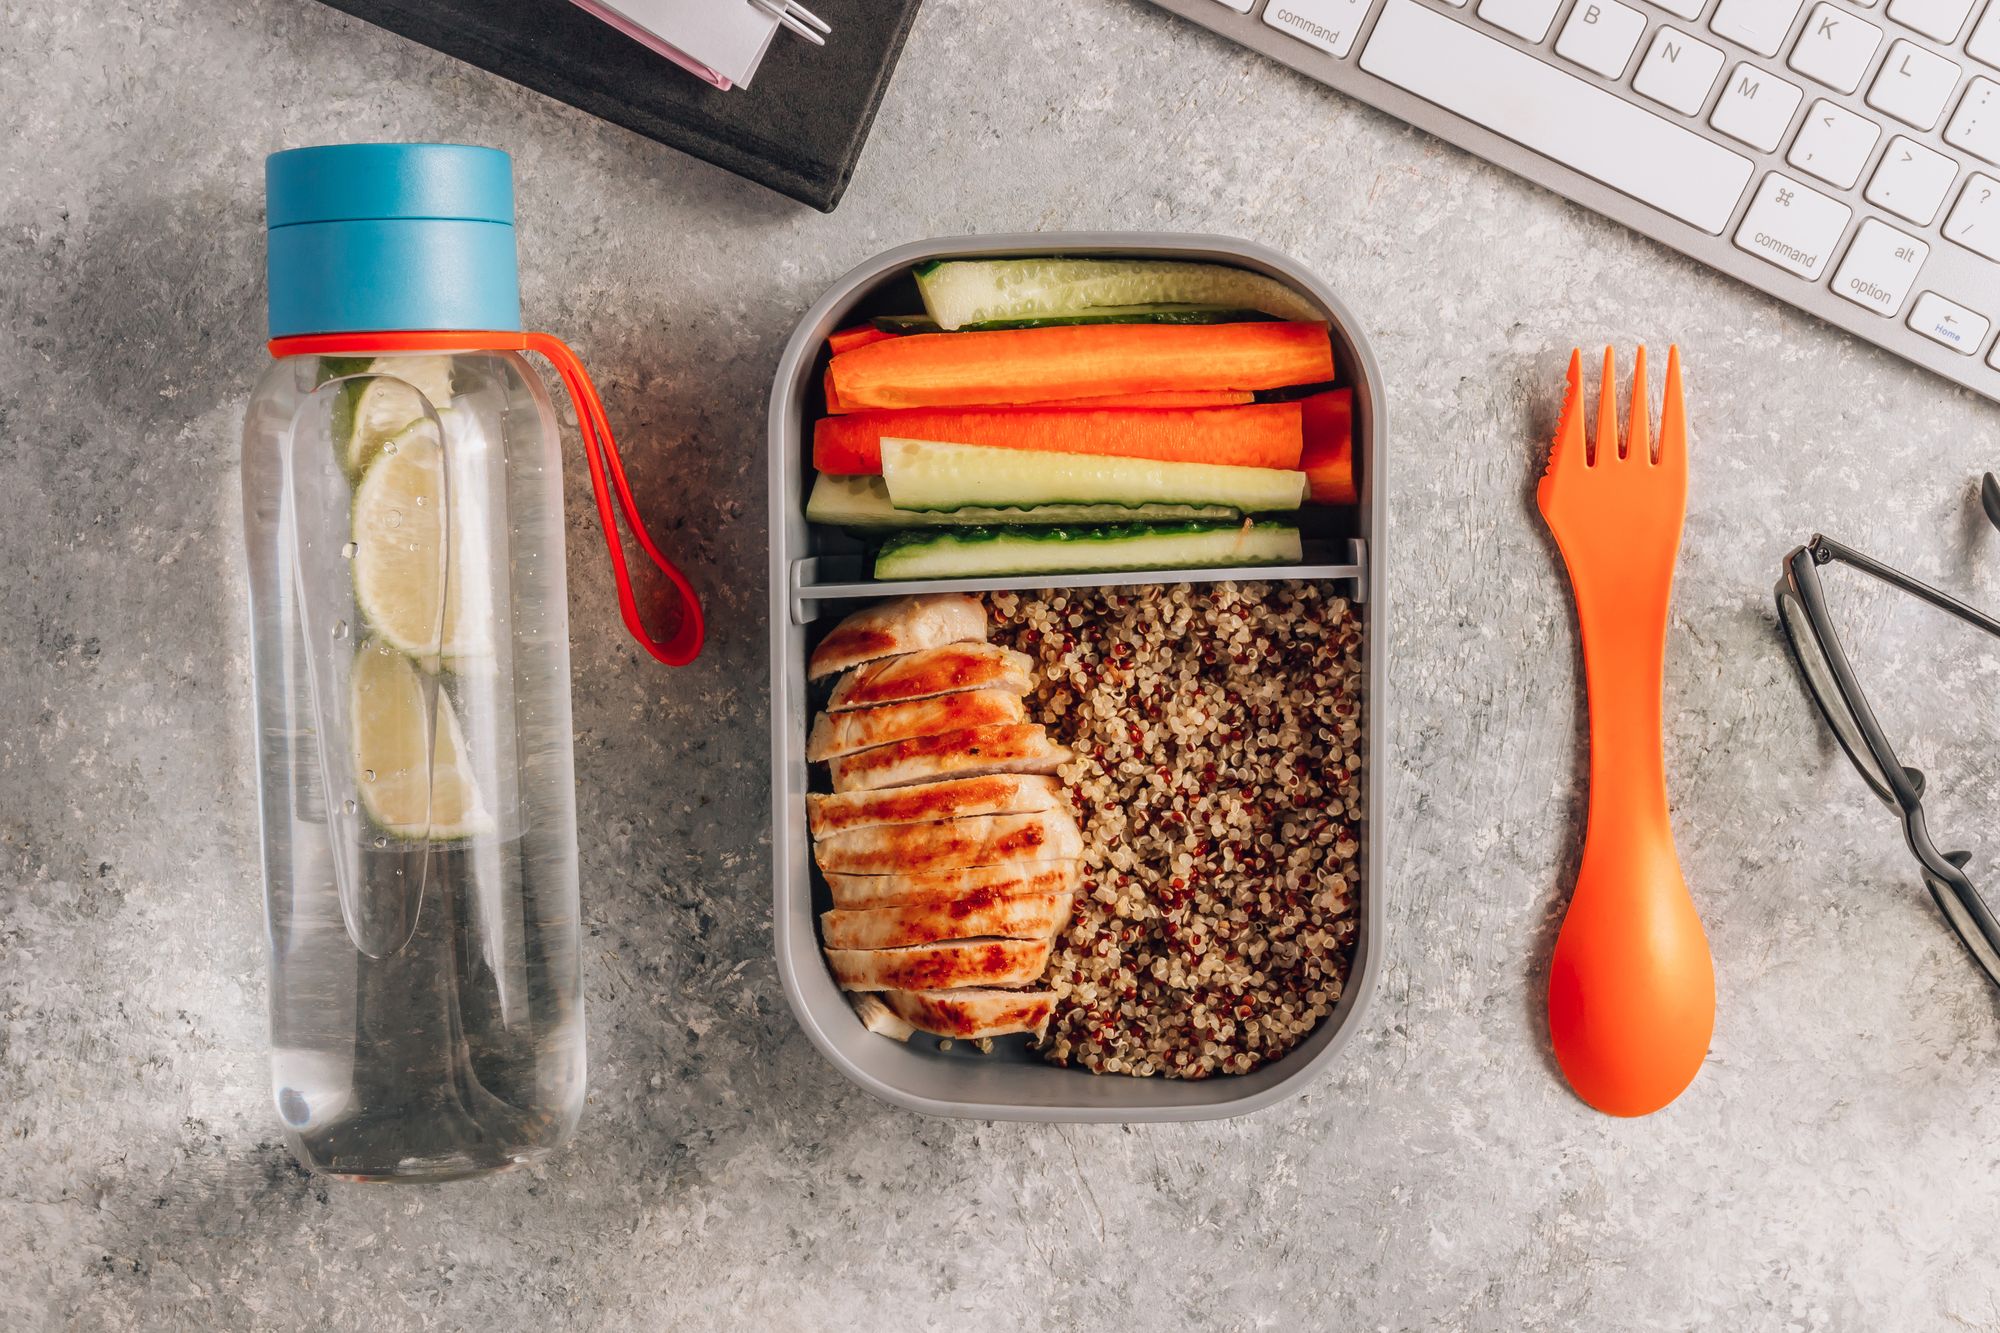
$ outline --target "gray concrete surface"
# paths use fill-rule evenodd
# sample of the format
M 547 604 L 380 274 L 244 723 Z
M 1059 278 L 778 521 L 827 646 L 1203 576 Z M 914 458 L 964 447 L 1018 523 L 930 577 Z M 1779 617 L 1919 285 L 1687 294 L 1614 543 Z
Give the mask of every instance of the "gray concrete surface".
M 1913 878 L 1895 831 L 1819 729 L 1772 624 L 1769 589 L 1784 550 L 1820 527 L 2000 605 L 2000 538 L 1974 516 L 1973 479 L 1996 458 L 2000 411 L 1132 0 L 931 0 L 842 210 L 828 218 L 303 0 L 121 0 L 79 7 L 8 2 L 0 41 L 0 823 L 0 1327 L 12 1329 L 1579 1329 L 1902 1330 L 2000 1328 L 2000 1010 Z M 1294 253 L 1332 281 L 1373 331 L 1395 410 L 1390 587 L 1396 712 L 1386 729 L 1389 956 L 1374 1013 L 1335 1071 L 1300 1099 L 1245 1121 L 1136 1130 L 944 1123 L 892 1111 L 835 1078 L 791 1024 L 768 956 L 761 423 L 768 377 L 793 318 L 835 274 L 877 249 L 940 232 L 1063 227 L 1233 231 Z M 236 485 L 239 412 L 262 358 L 260 158 L 270 148 L 360 137 L 471 140 L 516 154 L 530 319 L 569 335 L 604 385 L 641 497 L 708 593 L 714 642 L 698 666 L 672 674 L 641 660 L 620 632 L 580 460 L 571 459 L 571 588 L 594 1096 L 574 1145 L 541 1172 L 435 1188 L 348 1188 L 307 1178 L 279 1146 L 265 1083 L 262 962 Z M 1537 996 L 1579 830 L 1579 688 L 1568 602 L 1530 498 L 1570 344 L 1675 339 L 1686 349 L 1696 463 L 1668 681 L 1676 830 L 1719 964 L 1720 1018 L 1708 1067 L 1679 1104 L 1641 1123 L 1600 1118 L 1568 1095 L 1546 1056 Z M 1994 864 L 1995 646 L 1836 575 L 1863 660 L 1906 679 L 1885 710 L 1934 779 L 1941 839 Z

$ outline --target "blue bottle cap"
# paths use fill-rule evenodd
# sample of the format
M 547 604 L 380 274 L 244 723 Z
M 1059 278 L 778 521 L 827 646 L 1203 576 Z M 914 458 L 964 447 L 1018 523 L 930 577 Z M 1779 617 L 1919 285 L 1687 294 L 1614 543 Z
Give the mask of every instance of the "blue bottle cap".
M 270 336 L 361 331 L 430 330 L 517 330 L 521 329 L 510 157 L 495 149 L 445 144 L 354 144 L 303 148 L 273 154 L 266 158 L 268 309 Z

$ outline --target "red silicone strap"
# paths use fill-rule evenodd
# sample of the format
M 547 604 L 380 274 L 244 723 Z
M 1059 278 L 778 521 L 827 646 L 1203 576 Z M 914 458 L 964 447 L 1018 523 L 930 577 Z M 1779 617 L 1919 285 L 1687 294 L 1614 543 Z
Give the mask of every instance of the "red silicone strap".
M 267 344 L 273 356 L 309 355 L 332 356 L 366 353 L 494 350 L 538 353 L 554 366 L 575 407 L 618 593 L 621 615 L 632 636 L 656 659 L 673 667 L 687 664 L 699 653 L 704 637 L 704 622 L 698 598 L 683 573 L 655 545 L 643 522 L 626 478 L 607 416 L 587 371 L 571 349 L 554 335 L 508 331 L 381 331 L 284 337 Z M 650 635 L 640 615 L 617 525 L 619 510 L 642 550 L 675 588 L 682 605 L 677 629 L 664 643 Z

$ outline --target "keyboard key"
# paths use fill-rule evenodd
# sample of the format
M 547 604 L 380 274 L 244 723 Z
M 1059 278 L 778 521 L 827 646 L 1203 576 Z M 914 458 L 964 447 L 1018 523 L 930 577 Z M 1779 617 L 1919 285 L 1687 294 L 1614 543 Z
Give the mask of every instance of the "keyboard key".
M 1789 164 L 1835 186 L 1845 189 L 1853 186 L 1880 136 L 1880 127 L 1870 120 L 1830 101 L 1822 99 L 1815 102 L 1803 122 L 1786 159 Z
M 1923 130 L 1934 128 L 1957 82 L 1961 66 L 1913 43 L 1899 38 L 1892 46 L 1866 97 L 1867 104 Z
M 1531 42 L 1538 43 L 1545 39 L 1560 0 L 1481 0 L 1477 10 L 1479 17 Z
M 1891 19 L 1940 42 L 1949 43 L 1955 39 L 1972 6 L 1973 0 L 1892 0 L 1886 12 Z
M 1892 138 L 1864 194 L 1868 201 L 1919 225 L 1928 225 L 1935 217 L 1956 175 L 1958 166 L 1956 161 L 1901 135 Z
M 1615 0 L 1578 0 L 1563 28 L 1555 47 L 1557 54 L 1608 79 L 1620 80 L 1647 25 L 1646 15 Z
M 1798 13 L 1803 0 L 1721 0 L 1708 26 L 1717 34 L 1763 56 L 1775 56 Z
M 1778 146 L 1802 98 L 1802 92 L 1798 87 L 1747 63 L 1739 63 L 1730 74 L 1710 120 L 1714 128 L 1763 152 L 1773 152 Z
M 1706 4 L 1706 0 L 1655 0 L 1655 7 L 1685 20 L 1692 21 L 1698 19 Z
M 1441 107 L 1478 122 L 1502 136 L 1713 235 L 1723 232 L 1754 170 L 1750 160 L 1700 135 L 1413 0 L 1387 0 L 1359 62 L 1364 71 Z
M 1248 13 L 1254 5 L 1254 0 L 1220 0 L 1218 1 L 1238 13 Z
M 2000 68 L 2000 0 L 1992 0 L 1965 43 L 1965 54 L 1994 68 Z
M 1700 112 L 1725 58 L 1720 50 L 1674 29 L 1663 27 L 1658 31 L 1633 80 L 1633 89 L 1645 97 L 1690 115 Z
M 1976 171 L 1969 176 L 1956 204 L 1947 218 L 1942 230 L 1944 237 L 2000 263 L 2000 181 Z
M 1854 92 L 1879 46 L 1883 30 L 1830 3 L 1818 3 L 1811 12 L 1788 61 L 1789 67 L 1845 94 Z
M 1867 219 L 1860 225 L 1832 282 L 1833 291 L 1851 301 L 1891 318 L 1899 312 L 1929 252 L 1929 245 L 1876 219 Z
M 1743 250 L 1807 279 L 1818 280 L 1852 213 L 1848 207 L 1776 172 L 1765 176 L 1733 241 Z
M 1908 319 L 1909 326 L 1920 334 L 1966 355 L 1974 355 L 1985 337 L 1990 324 L 1985 317 L 1934 292 L 1925 292 L 1919 296 Z
M 1968 84 L 1966 92 L 1943 135 L 1945 141 L 1989 162 L 2000 163 L 2000 82 L 1976 75 Z
M 1352 47 L 1360 26 L 1368 11 L 1370 0 L 1273 0 L 1264 11 L 1263 22 L 1336 57 L 1345 57 Z

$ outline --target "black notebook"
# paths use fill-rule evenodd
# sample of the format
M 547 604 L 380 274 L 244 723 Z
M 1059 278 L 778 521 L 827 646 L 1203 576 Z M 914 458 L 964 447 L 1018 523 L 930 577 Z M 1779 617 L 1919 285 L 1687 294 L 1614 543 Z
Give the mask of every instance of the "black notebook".
M 921 0 L 812 0 L 809 7 L 832 26 L 825 47 L 818 47 L 780 30 L 748 88 L 716 90 L 566 0 L 325 0 L 341 10 L 676 148 L 826 212 L 835 208 L 846 186 Z

